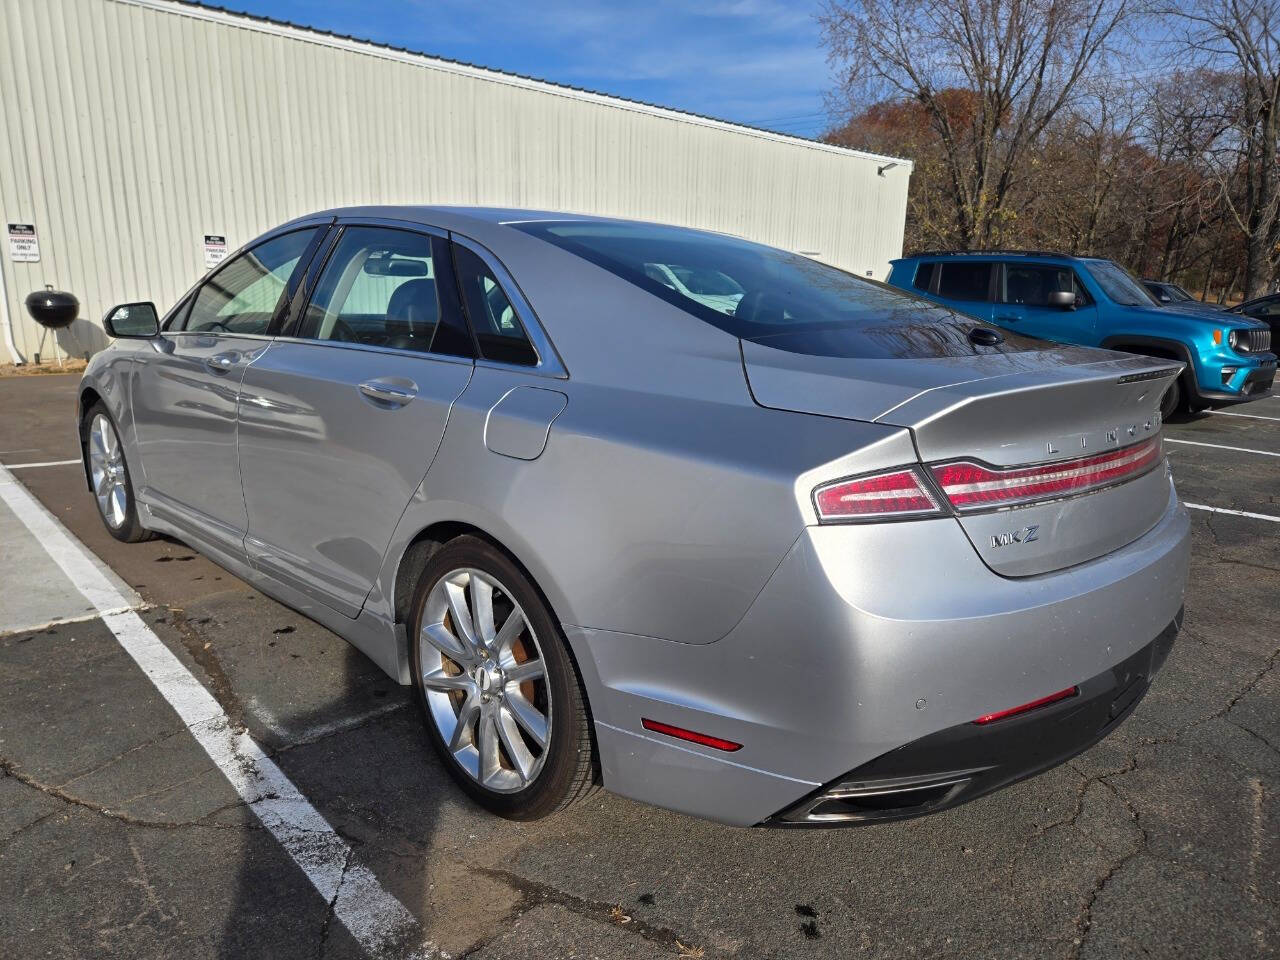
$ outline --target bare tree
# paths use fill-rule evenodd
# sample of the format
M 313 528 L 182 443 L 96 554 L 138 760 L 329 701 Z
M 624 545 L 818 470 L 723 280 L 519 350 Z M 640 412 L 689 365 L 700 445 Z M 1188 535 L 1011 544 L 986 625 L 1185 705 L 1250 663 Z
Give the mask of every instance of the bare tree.
M 829 0 L 819 18 L 830 59 L 843 75 L 843 94 L 856 103 L 898 98 L 920 103 L 940 141 L 954 226 L 954 242 L 964 250 L 999 242 L 1009 211 L 1008 202 L 1022 159 L 1076 93 L 1081 82 L 1105 59 L 1109 46 L 1131 11 L 1131 0 Z M 956 89 L 972 92 L 973 110 L 955 111 Z
M 1280 172 L 1277 168 L 1277 149 L 1280 144 L 1280 0 L 1187 0 L 1167 12 L 1181 19 L 1187 28 L 1182 39 L 1189 53 L 1200 58 L 1207 70 L 1217 71 L 1231 78 L 1236 89 L 1222 101 L 1223 131 L 1209 152 L 1211 171 L 1219 186 L 1222 202 L 1244 239 L 1245 254 L 1243 287 L 1246 299 L 1264 293 L 1280 261 Z

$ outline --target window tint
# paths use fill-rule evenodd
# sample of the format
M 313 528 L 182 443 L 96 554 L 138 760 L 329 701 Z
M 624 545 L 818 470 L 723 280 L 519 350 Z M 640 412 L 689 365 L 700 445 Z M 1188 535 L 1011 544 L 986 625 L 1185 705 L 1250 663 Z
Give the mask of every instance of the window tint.
M 536 365 L 538 357 L 527 336 L 512 304 L 493 273 L 475 253 L 460 244 L 455 244 L 453 249 L 464 303 L 474 332 L 481 356 L 488 360 L 524 365 Z
M 948 261 L 938 264 L 941 272 L 938 288 L 938 295 L 944 298 L 965 301 L 986 301 L 989 297 L 990 263 L 977 263 L 962 261 Z
M 242 334 L 265 334 L 293 270 L 316 231 L 312 228 L 281 235 L 265 242 L 228 262 L 203 284 L 196 293 L 184 323 L 174 322 L 173 329 L 207 332 L 228 332 Z
M 930 290 L 932 281 L 937 264 L 934 262 L 926 262 L 918 265 L 913 285 L 915 288 L 926 292 Z
M 1049 303 L 1049 294 L 1055 292 L 1080 292 L 1072 269 L 1064 266 L 1038 265 L 1007 263 L 1005 267 L 1005 286 L 1003 302 L 1038 307 L 1047 307 Z
M 1270 317 L 1280 315 L 1280 298 L 1275 298 L 1255 305 L 1251 307 L 1246 311 L 1247 315 L 1254 317 Z
M 297 335 L 305 338 L 456 355 L 470 355 L 470 341 L 457 310 L 451 277 L 439 265 L 447 263 L 447 241 L 423 234 L 375 227 L 349 227 L 344 231 L 323 270 Z

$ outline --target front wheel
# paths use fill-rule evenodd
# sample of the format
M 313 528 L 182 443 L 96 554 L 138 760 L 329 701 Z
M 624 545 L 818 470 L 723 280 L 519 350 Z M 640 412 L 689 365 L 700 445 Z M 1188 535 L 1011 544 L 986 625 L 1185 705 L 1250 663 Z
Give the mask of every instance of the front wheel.
M 1170 384 L 1161 400 L 1160 411 L 1162 421 L 1166 421 L 1181 409 L 1183 402 L 1183 389 L 1180 377 L 1176 377 Z
M 413 679 L 430 740 L 449 771 L 464 791 L 489 811 L 509 819 L 530 820 L 547 816 L 589 793 L 594 783 L 592 739 L 584 695 L 563 636 L 533 584 L 505 554 L 478 537 L 462 536 L 440 547 L 428 562 L 415 592 L 410 638 Z
M 85 450 L 90 482 L 100 516 L 109 533 L 116 539 L 125 542 L 141 542 L 153 537 L 139 522 L 130 472 L 116 426 L 105 406 L 99 401 L 86 412 L 83 426 Z

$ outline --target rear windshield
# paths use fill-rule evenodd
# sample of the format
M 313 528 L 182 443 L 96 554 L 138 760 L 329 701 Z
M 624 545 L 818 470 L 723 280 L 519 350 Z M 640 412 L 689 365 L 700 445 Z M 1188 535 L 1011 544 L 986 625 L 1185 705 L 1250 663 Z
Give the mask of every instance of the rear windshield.
M 800 255 L 730 237 L 663 225 L 564 221 L 532 221 L 510 225 L 591 262 L 738 338 L 761 341 L 794 352 L 861 357 L 922 355 L 918 338 L 952 340 L 959 321 L 961 341 L 973 323 L 916 297 Z

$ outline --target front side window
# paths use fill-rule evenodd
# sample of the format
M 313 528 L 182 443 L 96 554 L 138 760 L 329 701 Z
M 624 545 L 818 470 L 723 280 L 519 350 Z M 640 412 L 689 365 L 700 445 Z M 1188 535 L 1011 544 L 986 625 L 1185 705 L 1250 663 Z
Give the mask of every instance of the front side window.
M 916 289 L 927 292 L 931 290 L 932 280 L 937 266 L 936 262 L 929 261 L 918 265 L 913 284 Z
M 203 284 L 196 293 L 184 323 L 175 323 L 172 329 L 201 332 L 247 334 L 265 334 L 293 271 L 315 233 L 315 227 L 281 235 L 264 242 L 228 262 Z
M 943 298 L 964 301 L 983 301 L 988 300 L 991 271 L 991 263 L 960 261 L 947 261 L 939 264 L 940 276 L 938 284 L 938 295 Z
M 447 241 L 429 235 L 385 228 L 359 226 L 346 228 L 324 267 L 297 335 L 303 338 L 406 350 L 470 356 L 470 342 L 458 311 L 448 270 L 440 265 L 448 263 Z
M 454 252 L 459 284 L 481 357 L 493 361 L 523 365 L 537 365 L 539 357 L 528 338 L 513 305 L 494 274 L 479 256 L 462 244 L 454 244 Z
M 1086 269 L 1108 297 L 1117 304 L 1127 306 L 1153 306 L 1157 305 L 1145 288 L 1126 271 L 1110 260 L 1092 260 L 1086 262 Z
M 1073 269 L 1063 266 L 1015 264 L 1006 264 L 1003 303 L 1036 307 L 1049 307 L 1049 294 L 1056 292 L 1071 292 L 1079 295 Z

